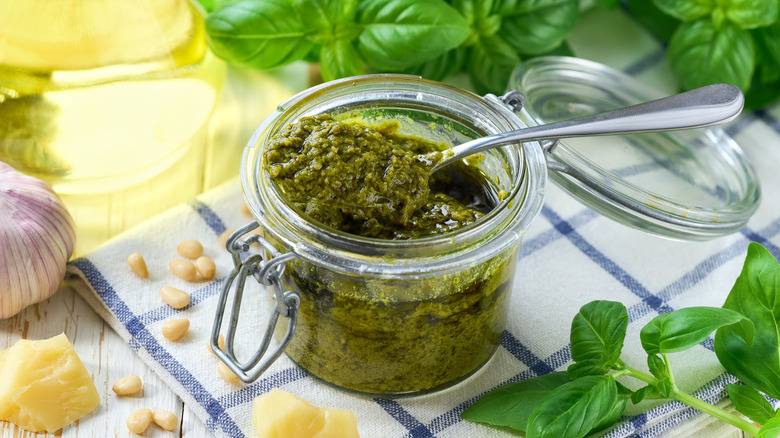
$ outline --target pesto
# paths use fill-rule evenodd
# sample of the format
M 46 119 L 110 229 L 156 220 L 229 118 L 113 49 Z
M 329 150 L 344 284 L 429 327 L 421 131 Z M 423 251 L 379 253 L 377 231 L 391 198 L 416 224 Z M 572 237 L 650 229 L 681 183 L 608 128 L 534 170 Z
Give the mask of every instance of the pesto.
M 430 176 L 430 169 L 440 157 L 444 146 L 421 138 L 398 134 L 398 122 L 387 122 L 374 126 L 336 121 L 330 115 L 318 115 L 303 118 L 285 127 L 268 142 L 264 151 L 267 169 L 271 178 L 290 203 L 318 222 L 349 233 L 370 237 L 390 239 L 407 239 L 453 231 L 475 222 L 491 209 L 492 188 L 480 173 L 468 166 L 450 166 Z
M 397 280 L 365 279 L 340 274 L 300 261 L 293 262 L 292 286 L 302 292 L 295 334 L 285 352 L 299 365 L 315 376 L 340 387 L 364 393 L 396 395 L 434 390 L 454 383 L 470 375 L 488 360 L 499 345 L 506 321 L 516 257 L 516 247 L 482 263 L 467 267 L 456 273 L 423 279 Z M 277 336 L 283 336 L 285 328 L 279 325 Z
M 345 274 L 302 259 L 290 262 L 285 286 L 301 292 L 295 334 L 284 351 L 302 368 L 333 385 L 364 393 L 395 395 L 431 391 L 466 378 L 488 360 L 498 346 L 504 329 L 518 245 L 513 245 L 492 258 L 439 275 L 413 275 L 400 279 Z M 267 171 L 287 201 L 315 221 L 349 233 L 381 239 L 413 239 L 457 230 L 482 218 L 501 199 L 491 183 L 473 166 L 453 163 L 429 177 L 432 161 L 418 160 L 419 156 L 436 159 L 445 145 L 400 134 L 397 121 L 368 126 L 362 124 L 338 122 L 327 115 L 301 118 L 298 122 L 285 127 L 267 143 L 264 153 Z M 283 337 L 285 328 L 279 325 L 277 335 Z

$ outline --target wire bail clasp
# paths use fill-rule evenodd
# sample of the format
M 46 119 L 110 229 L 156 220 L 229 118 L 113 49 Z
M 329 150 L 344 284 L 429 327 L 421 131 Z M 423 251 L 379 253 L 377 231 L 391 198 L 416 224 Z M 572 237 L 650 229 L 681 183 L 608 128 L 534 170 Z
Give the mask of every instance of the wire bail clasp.
M 484 97 L 490 96 L 491 100 L 499 101 L 505 105 L 508 109 L 517 114 L 521 112 L 525 105 L 526 97 L 522 92 L 515 90 L 511 90 L 499 97 L 495 97 L 494 95 L 488 95 Z M 548 154 L 552 154 L 559 144 L 560 139 L 544 139 L 539 141 L 542 147 Z
M 248 383 L 257 379 L 283 352 L 294 334 L 297 320 L 297 311 L 300 304 L 300 296 L 296 291 L 284 290 L 281 280 L 287 263 L 297 257 L 293 252 L 282 253 L 263 237 L 257 234 L 252 234 L 242 240 L 242 238 L 260 226 L 255 222 L 251 222 L 231 234 L 226 243 L 226 248 L 232 255 L 234 268 L 226 279 L 221 290 L 210 340 L 211 349 L 220 360 L 242 381 Z M 273 288 L 275 305 L 257 351 L 246 363 L 240 363 L 235 356 L 234 343 L 246 278 L 251 276 L 259 283 Z M 235 289 L 224 351 L 219 348 L 218 341 L 230 291 L 235 283 Z M 281 316 L 289 319 L 285 335 L 276 349 L 266 355 L 277 323 Z M 249 254 L 250 246 L 253 242 L 259 244 L 266 254 Z

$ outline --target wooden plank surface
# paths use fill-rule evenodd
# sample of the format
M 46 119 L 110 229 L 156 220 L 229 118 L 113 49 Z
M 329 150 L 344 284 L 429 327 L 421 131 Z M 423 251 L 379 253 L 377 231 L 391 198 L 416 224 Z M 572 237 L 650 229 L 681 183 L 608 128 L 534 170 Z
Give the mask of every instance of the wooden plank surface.
M 55 437 L 124 437 L 131 436 L 125 425 L 125 420 L 132 412 L 143 407 L 164 409 L 175 413 L 180 419 L 180 426 L 173 432 L 165 431 L 153 425 L 143 436 L 147 438 L 161 437 L 206 437 L 213 436 L 173 392 L 94 311 L 84 300 L 69 287 L 65 286 L 44 302 L 29 307 L 14 317 L 0 321 L 0 349 L 7 348 L 20 339 L 46 339 L 64 332 L 72 344 L 93 379 L 100 396 L 100 404 L 92 412 L 75 423 L 53 434 L 37 434 L 28 432 L 12 424 L 0 421 L 0 438 Z M 128 374 L 137 374 L 145 385 L 142 394 L 131 397 L 117 397 L 110 388 L 116 380 Z

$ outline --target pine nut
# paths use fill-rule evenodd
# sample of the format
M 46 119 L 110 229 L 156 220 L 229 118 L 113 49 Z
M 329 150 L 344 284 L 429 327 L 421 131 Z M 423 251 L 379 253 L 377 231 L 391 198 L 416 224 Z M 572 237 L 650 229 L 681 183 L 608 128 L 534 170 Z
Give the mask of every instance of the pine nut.
M 222 350 L 223 352 L 225 349 L 225 339 L 223 335 L 219 333 L 218 342 L 218 348 Z M 207 340 L 207 348 L 209 352 L 214 356 L 214 352 L 211 346 L 210 340 L 211 339 Z
M 139 392 L 142 388 L 142 382 L 139 376 L 133 375 L 128 375 L 121 378 L 115 382 L 112 388 L 116 395 L 121 396 L 127 396 L 135 394 Z
M 154 409 L 152 416 L 152 421 L 164 430 L 171 431 L 175 430 L 179 422 L 179 420 L 177 416 L 171 412 L 164 410 L 158 409 Z
M 229 383 L 237 383 L 240 379 L 221 361 L 219 361 L 217 367 L 218 373 L 223 379 Z
M 167 286 L 160 288 L 159 294 L 162 300 L 167 304 L 176 309 L 181 309 L 187 306 L 190 302 L 190 295 L 183 291 L 179 289 Z
M 201 276 L 206 280 L 212 280 L 215 276 L 216 266 L 214 261 L 210 258 L 206 256 L 200 256 L 195 262 L 196 267 Z
M 139 435 L 143 434 L 148 428 L 150 424 L 152 417 L 152 411 L 147 408 L 142 408 L 137 410 L 127 417 L 126 421 L 126 425 L 129 430 L 133 433 Z
M 148 272 L 146 264 L 144 259 L 142 255 L 138 252 L 134 252 L 128 256 L 127 260 L 129 265 L 131 269 L 138 277 L 143 278 L 148 278 Z
M 188 260 L 178 259 L 174 259 L 169 262 L 169 267 L 173 274 L 185 281 L 191 281 L 195 280 L 197 274 L 197 270 L 194 264 Z
M 171 341 L 176 341 L 182 337 L 187 331 L 190 325 L 190 321 L 185 318 L 181 319 L 174 319 L 167 322 L 162 326 L 162 333 L 165 338 Z
M 196 259 L 201 256 L 203 252 L 203 248 L 200 242 L 190 239 L 192 240 L 186 240 L 180 243 L 177 247 L 177 252 L 182 256 L 186 258 L 192 259 Z

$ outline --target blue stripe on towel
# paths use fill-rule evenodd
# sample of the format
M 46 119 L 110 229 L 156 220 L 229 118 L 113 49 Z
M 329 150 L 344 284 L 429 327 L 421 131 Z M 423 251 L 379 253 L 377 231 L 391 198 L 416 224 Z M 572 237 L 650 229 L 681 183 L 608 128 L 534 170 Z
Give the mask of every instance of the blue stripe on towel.
M 179 309 L 175 309 L 166 304 L 163 304 L 138 316 L 138 319 L 145 325 L 152 324 L 185 311 L 193 307 L 211 297 L 220 293 L 225 277 L 209 282 L 204 286 L 190 293 L 190 304 L 183 308 Z
M 505 330 L 501 339 L 501 344 L 507 351 L 533 371 L 537 375 L 551 373 L 554 369 L 552 368 L 543 361 L 533 354 L 531 350 L 523 345 L 517 338 L 507 331 Z
M 220 404 L 227 409 L 250 402 L 256 397 L 267 392 L 276 387 L 280 387 L 303 379 L 309 376 L 303 370 L 297 367 L 291 367 L 267 376 L 262 377 L 253 383 L 234 391 L 229 392 L 219 398 Z
M 225 232 L 227 228 L 219 216 L 207 205 L 198 199 L 194 199 L 188 203 L 198 214 L 214 232 L 218 236 Z
M 433 433 L 416 418 L 405 409 L 395 400 L 382 398 L 379 398 L 374 401 L 387 412 L 392 417 L 396 420 L 409 431 L 408 437 L 412 438 L 432 438 L 434 437 Z
M 547 218 L 556 230 L 557 230 L 570 241 L 584 254 L 629 290 L 640 298 L 651 308 L 660 313 L 665 313 L 670 311 L 669 307 L 659 298 L 648 291 L 643 285 L 624 270 L 617 264 L 585 239 L 567 222 L 562 219 L 550 207 L 542 207 L 542 215 Z

